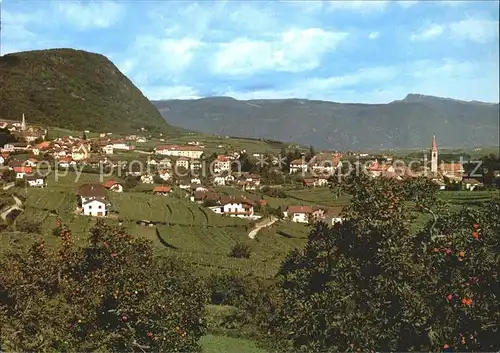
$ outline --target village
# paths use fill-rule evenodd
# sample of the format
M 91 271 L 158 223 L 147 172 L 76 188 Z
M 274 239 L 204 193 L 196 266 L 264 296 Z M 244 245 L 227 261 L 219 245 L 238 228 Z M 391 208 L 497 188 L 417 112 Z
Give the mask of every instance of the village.
M 127 192 L 124 179 L 136 184 L 151 185 L 151 195 L 170 196 L 175 188 L 183 191 L 184 197 L 207 208 L 216 214 L 256 221 L 264 216 L 258 212 L 267 204 L 266 198 L 257 192 L 265 188 L 278 189 L 283 186 L 278 183 L 264 183 L 258 171 L 242 171 L 241 158 L 247 151 L 235 151 L 231 153 L 207 155 L 204 145 L 196 140 L 183 145 L 169 143 L 163 138 L 148 151 L 140 146 L 148 141 L 148 137 L 135 135 L 116 137 L 111 133 L 101 133 L 94 137 L 88 137 L 90 131 L 84 131 L 82 137 L 68 136 L 47 139 L 47 129 L 29 127 L 23 114 L 20 122 L 0 122 L 0 127 L 18 138 L 18 142 L 5 144 L 1 150 L 0 162 L 4 167 L 2 178 L 4 184 L 9 182 L 25 188 L 44 188 L 48 177 L 73 170 L 117 177 L 98 183 L 79 183 L 75 180 L 74 191 L 77 197 L 74 205 L 76 214 L 83 216 L 108 217 L 111 205 L 108 194 Z M 324 151 L 311 154 L 302 153 L 291 160 L 278 155 L 265 155 L 257 153 L 251 156 L 260 165 L 303 188 L 330 188 L 333 176 L 345 172 L 345 163 L 352 155 L 345 156 L 339 151 Z M 482 186 L 480 182 L 472 178 L 464 178 L 464 167 L 459 163 L 438 163 L 438 148 L 435 135 L 432 141 L 430 167 L 409 168 L 392 165 L 393 156 L 383 155 L 383 162 L 376 159 L 369 161 L 363 170 L 372 177 L 386 177 L 398 180 L 425 174 L 434 180 L 439 189 L 444 190 L 447 182 L 462 183 L 468 191 Z M 308 223 L 319 220 L 332 224 L 342 221 L 340 207 L 329 207 L 298 203 L 284 205 L 273 215 L 299 223 Z M 231 195 L 217 191 L 218 187 L 233 188 Z M 369 157 L 360 153 L 357 157 Z

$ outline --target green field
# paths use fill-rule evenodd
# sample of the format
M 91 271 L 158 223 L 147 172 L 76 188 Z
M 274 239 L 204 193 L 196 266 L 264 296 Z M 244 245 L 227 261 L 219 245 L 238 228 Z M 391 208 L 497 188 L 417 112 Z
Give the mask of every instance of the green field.
M 139 185 L 134 192 L 116 193 L 109 193 L 109 199 L 112 205 L 111 211 L 116 217 L 111 217 L 106 221 L 117 224 L 119 219 L 132 235 L 143 236 L 152 241 L 158 254 L 167 254 L 177 256 L 191 263 L 203 275 L 227 269 L 269 278 L 275 274 L 282 260 L 291 249 L 304 246 L 309 229 L 309 226 L 285 221 L 279 221 L 270 227 L 262 229 L 256 239 L 248 239 L 248 233 L 252 226 L 247 220 L 222 216 L 188 199 L 185 192 L 176 188 L 172 196 L 156 196 L 151 193 L 152 185 Z M 47 179 L 48 187 L 44 189 L 14 189 L 8 190 L 26 198 L 25 210 L 18 218 L 17 222 L 25 222 L 29 220 L 39 222 L 49 244 L 56 244 L 58 239 L 51 235 L 57 216 L 70 227 L 77 242 L 84 243 L 87 239 L 89 229 L 94 225 L 95 219 L 76 215 L 76 192 L 80 184 L 92 182 L 96 183 L 117 178 L 111 177 L 100 179 L 99 174 L 82 173 L 78 180 L 75 172 L 61 172 L 57 175 L 51 174 Z M 334 206 L 341 207 L 349 203 L 349 197 L 343 194 L 337 199 L 336 193 L 327 187 L 310 188 L 294 187 L 283 187 L 286 198 L 273 198 L 254 191 L 248 192 L 229 187 L 216 187 L 217 191 L 228 195 L 258 198 L 263 196 L 273 208 L 291 205 Z M 447 191 L 439 193 L 439 198 L 448 202 L 455 207 L 479 207 L 499 192 L 479 191 L 468 192 L 464 191 L 456 192 Z M 235 243 L 245 243 L 249 245 L 252 253 L 249 259 L 238 259 L 227 256 Z M 13 234 L 3 234 L 2 239 L 3 248 L 8 248 L 8 243 L 28 243 L 32 238 L 19 239 Z M 419 229 L 430 219 L 429 215 L 418 214 L 414 225 L 414 230 Z M 143 220 L 163 223 L 153 227 L 136 224 Z M 163 240 L 158 239 L 157 230 Z
M 201 338 L 200 343 L 202 347 L 202 352 L 205 353 L 237 353 L 266 353 L 266 351 L 258 347 L 253 341 L 239 338 L 233 338 L 225 336 L 211 335 L 207 335 Z

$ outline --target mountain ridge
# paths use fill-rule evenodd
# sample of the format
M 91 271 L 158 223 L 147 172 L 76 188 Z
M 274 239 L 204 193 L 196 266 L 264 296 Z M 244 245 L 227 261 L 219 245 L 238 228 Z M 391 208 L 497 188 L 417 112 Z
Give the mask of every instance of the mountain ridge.
M 143 127 L 152 132 L 172 133 L 179 130 L 166 122 L 154 106 L 142 93 L 109 59 L 102 55 L 85 51 L 65 48 L 10 53 L 0 57 L 0 118 L 7 120 L 19 120 L 24 112 L 27 122 L 60 127 L 72 130 L 111 131 L 119 133 L 132 133 Z
M 152 101 L 165 118 L 171 123 L 185 128 L 218 135 L 241 136 L 291 141 L 320 148 L 351 149 L 366 149 L 421 148 L 429 145 L 430 136 L 436 134 L 441 145 L 451 147 L 471 147 L 489 145 L 498 145 L 498 103 L 460 101 L 454 99 L 411 93 L 403 99 L 381 104 L 345 103 L 295 98 L 285 99 L 264 99 L 238 100 L 231 97 L 209 97 L 192 100 L 170 100 Z

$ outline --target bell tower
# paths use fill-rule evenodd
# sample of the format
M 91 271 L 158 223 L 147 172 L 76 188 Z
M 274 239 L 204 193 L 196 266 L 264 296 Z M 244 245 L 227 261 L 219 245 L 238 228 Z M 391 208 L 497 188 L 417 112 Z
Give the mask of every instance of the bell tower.
M 21 129 L 21 131 L 25 131 L 26 129 L 26 125 L 25 116 L 23 112 L 22 116 Z
M 436 140 L 436 136 L 434 134 L 433 137 L 431 154 L 431 172 L 435 175 L 437 174 L 438 170 L 438 152 Z

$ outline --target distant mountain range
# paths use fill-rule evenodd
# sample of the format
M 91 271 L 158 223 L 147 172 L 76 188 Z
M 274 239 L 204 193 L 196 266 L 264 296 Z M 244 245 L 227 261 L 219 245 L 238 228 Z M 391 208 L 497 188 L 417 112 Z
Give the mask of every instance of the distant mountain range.
M 496 147 L 499 143 L 499 103 L 470 102 L 417 94 L 409 94 L 404 99 L 385 104 L 354 104 L 300 99 L 260 100 L 241 101 L 228 97 L 213 97 L 194 100 L 162 100 L 153 102 L 165 119 L 172 125 L 209 134 L 262 138 L 300 143 L 323 149 L 357 150 L 364 149 L 398 149 L 421 148 L 430 146 L 432 135 L 436 133 L 440 147 L 455 148 L 492 145 Z

